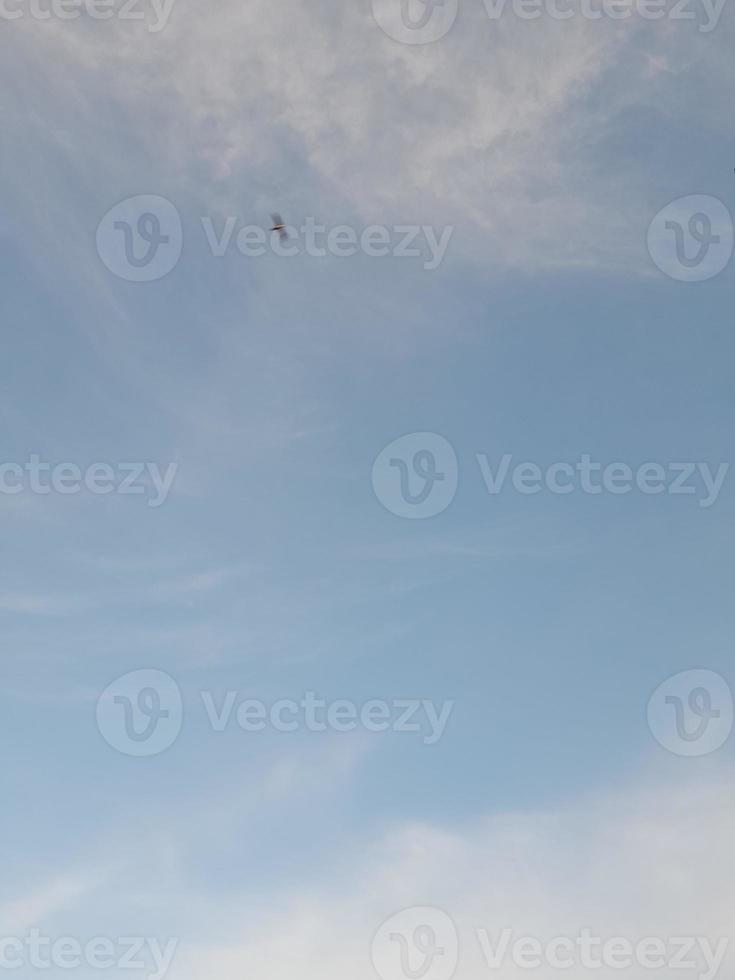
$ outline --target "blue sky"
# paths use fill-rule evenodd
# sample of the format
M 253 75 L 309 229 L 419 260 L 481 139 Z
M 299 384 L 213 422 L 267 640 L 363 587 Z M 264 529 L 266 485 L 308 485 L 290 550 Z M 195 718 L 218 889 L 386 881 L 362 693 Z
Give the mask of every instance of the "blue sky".
M 732 896 L 733 738 L 693 759 L 666 750 L 646 723 L 649 697 L 669 677 L 700 667 L 735 682 L 732 641 L 733 474 L 706 508 L 702 492 L 645 494 L 487 492 L 477 456 L 547 467 L 589 456 L 602 464 L 730 464 L 733 420 L 732 260 L 710 279 L 687 283 L 663 274 L 645 246 L 650 222 L 673 200 L 705 194 L 735 213 L 731 109 L 733 17 L 729 8 L 708 34 L 689 21 L 489 18 L 482 4 L 462 1 L 452 30 L 430 45 L 404 45 L 383 33 L 366 3 L 222 2 L 215 9 L 177 0 L 166 23 L 19 18 L 2 24 L 3 137 L 1 462 L 24 465 L 33 453 L 51 465 L 176 465 L 175 482 L 159 508 L 148 494 L 2 493 L 5 559 L 0 577 L 3 779 L 0 935 L 177 937 L 172 980 L 374 976 L 369 943 L 383 920 L 405 906 L 440 906 L 462 933 L 508 925 L 538 936 L 590 926 L 627 935 L 727 935 Z M 269 704 L 315 691 L 325 699 L 454 702 L 447 726 L 434 746 L 412 732 L 212 731 L 201 697 L 231 692 Z M 312 215 L 328 227 L 415 224 L 454 231 L 437 270 L 412 257 L 210 254 L 201 218 L 264 226 L 275 209 L 296 226 Z M 169 673 L 182 693 L 183 729 L 166 752 L 136 759 L 108 744 L 95 721 L 99 695 L 119 677 L 142 668 Z M 167 276 L 144 284 L 115 276 L 96 252 L 97 225 L 120 200 L 158 194 L 174 204 L 183 226 L 183 254 Z M 458 462 L 457 490 L 447 508 L 423 521 L 397 517 L 373 489 L 373 463 L 387 445 L 410 433 L 436 433 L 450 444 Z M 475 980 L 488 972 L 466 951 L 457 974 Z M 41 975 L 95 977 L 85 966 Z

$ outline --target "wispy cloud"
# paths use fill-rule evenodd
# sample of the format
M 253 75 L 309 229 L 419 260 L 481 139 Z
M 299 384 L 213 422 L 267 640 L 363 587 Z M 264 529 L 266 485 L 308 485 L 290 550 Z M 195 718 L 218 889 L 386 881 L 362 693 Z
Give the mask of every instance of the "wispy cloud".
M 79 612 L 88 607 L 86 599 L 76 596 L 64 596 L 0 591 L 0 611 L 32 616 L 64 616 Z
M 65 99 L 72 99 L 82 120 L 97 109 L 95 92 L 142 120 L 159 124 L 138 127 L 140 153 L 166 159 L 170 193 L 217 212 L 265 220 L 271 202 L 280 201 L 296 214 L 307 209 L 328 219 L 419 220 L 422 216 L 463 226 L 454 243 L 465 257 L 527 267 L 600 266 L 632 269 L 641 260 L 641 243 L 630 239 L 631 222 L 645 200 L 646 188 L 629 155 L 610 166 L 611 141 L 619 119 L 645 97 L 655 112 L 666 112 L 671 99 L 662 84 L 648 96 L 652 70 L 677 62 L 684 47 L 694 62 L 713 45 L 691 22 L 650 24 L 635 18 L 624 21 L 488 19 L 481 3 L 467 5 L 449 37 L 420 49 L 395 43 L 377 28 L 366 4 L 334 11 L 332 4 L 276 5 L 260 0 L 244 5 L 228 0 L 203 17 L 193 5 L 181 0 L 167 29 L 159 34 L 130 32 L 130 25 L 108 24 L 93 33 L 61 23 L 39 30 L 33 23 L 15 31 L 21 51 L 35 62 L 52 46 Z M 130 188 L 119 161 L 109 159 L 108 187 Z M 202 165 L 210 174 L 204 194 L 191 175 Z M 388 78 L 386 86 L 365 85 L 366 77 Z M 284 71 L 283 50 L 288 50 L 288 71 Z
M 71 911 L 74 906 L 88 896 L 100 882 L 100 874 L 90 871 L 82 874 L 74 874 L 60 875 L 52 878 L 33 891 L 13 898 L 0 904 L 0 917 L 5 935 L 21 934 L 30 928 L 38 925 L 61 910 Z

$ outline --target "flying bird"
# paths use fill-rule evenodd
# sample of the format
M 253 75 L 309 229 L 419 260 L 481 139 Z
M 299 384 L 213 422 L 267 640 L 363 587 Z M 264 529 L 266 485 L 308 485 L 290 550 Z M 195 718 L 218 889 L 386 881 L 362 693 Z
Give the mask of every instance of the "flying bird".
M 275 213 L 270 215 L 273 223 L 271 231 L 278 231 L 281 242 L 288 239 L 288 234 L 286 230 L 286 226 L 282 218 L 279 214 Z

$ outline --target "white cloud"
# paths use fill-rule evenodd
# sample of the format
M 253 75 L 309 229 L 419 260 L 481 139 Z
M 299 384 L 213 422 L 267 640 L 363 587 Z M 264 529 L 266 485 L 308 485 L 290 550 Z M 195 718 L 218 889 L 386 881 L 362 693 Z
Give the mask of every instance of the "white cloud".
M 419 824 L 394 829 L 377 843 L 342 860 L 337 877 L 304 885 L 299 893 L 260 899 L 261 915 L 244 917 L 230 942 L 182 944 L 177 975 L 188 980 L 238 980 L 244 975 L 280 980 L 298 975 L 303 980 L 339 980 L 346 976 L 367 980 L 373 975 L 369 959 L 370 940 L 383 919 L 402 908 L 417 905 L 439 906 L 451 914 L 459 930 L 461 955 L 458 977 L 474 980 L 492 975 L 482 959 L 474 930 L 485 927 L 495 937 L 507 925 L 518 935 L 532 935 L 546 941 L 557 935 L 576 936 L 585 926 L 603 938 L 623 936 L 635 942 L 644 937 L 705 936 L 714 941 L 730 935 L 735 859 L 731 831 L 735 810 L 735 786 L 729 778 L 705 782 L 686 778 L 634 788 L 541 813 L 516 813 L 493 817 L 453 830 Z M 639 977 L 665 974 L 632 968 L 623 975 Z M 565 975 L 579 979 L 585 970 L 574 968 Z M 501 975 L 525 975 L 511 965 Z M 724 977 L 734 961 L 730 955 L 720 975 Z M 225 920 L 236 923 L 231 902 Z M 614 972 L 603 969 L 596 976 L 612 976 Z
M 723 21 L 714 35 L 698 35 L 694 22 L 590 21 L 586 19 L 525 21 L 509 16 L 491 22 L 480 3 L 464 5 L 455 28 L 441 41 L 424 47 L 401 45 L 387 38 L 373 22 L 368 4 L 275 4 L 267 0 L 222 0 L 215 10 L 179 0 L 168 26 L 160 35 L 109 22 L 92 31 L 74 25 L 25 23 L 17 32 L 24 53 L 40 64 L 53 47 L 56 97 L 74 106 L 84 131 L 105 103 L 115 107 L 131 131 L 133 156 L 148 155 L 166 177 L 172 197 L 187 195 L 209 210 L 265 221 L 270 205 L 277 204 L 290 218 L 313 213 L 328 221 L 414 221 L 458 225 L 452 246 L 465 256 L 523 266 L 627 266 L 641 262 L 640 212 L 650 194 L 650 176 L 637 171 L 630 155 L 617 158 L 610 137 L 623 113 L 642 104 L 664 114 L 677 93 L 665 89 L 673 65 L 694 63 L 719 42 L 727 28 Z M 89 165 L 105 176 L 111 194 L 148 190 L 142 170 L 132 188 L 130 164 L 102 146 L 88 146 Z M 74 138 L 63 129 L 56 142 L 75 158 Z
M 246 857 L 249 829 L 273 814 L 297 816 L 309 800 L 311 813 L 349 789 L 365 746 L 331 743 L 264 767 L 244 781 L 234 778 L 222 792 L 201 794 L 193 806 L 154 809 L 141 836 L 140 829 L 106 827 L 95 848 L 104 859 L 92 862 L 95 872 L 59 875 L 27 897 L 7 900 L 0 909 L 7 935 L 37 925 L 51 930 L 57 913 L 64 909 L 64 928 L 85 936 L 102 921 L 115 934 L 129 934 L 133 921 L 146 933 L 179 937 L 179 948 L 171 975 L 172 980 L 241 980 L 244 975 L 269 980 L 344 980 L 374 980 L 369 944 L 382 921 L 403 908 L 428 905 L 444 909 L 454 920 L 461 944 L 457 980 L 488 980 L 493 976 L 524 978 L 525 972 L 507 963 L 502 971 L 489 970 L 482 958 L 476 930 L 485 928 L 494 940 L 504 928 L 545 942 L 556 936 L 576 937 L 585 927 L 604 940 L 621 935 L 633 943 L 643 938 L 706 937 L 713 943 L 731 935 L 735 851 L 731 839 L 735 814 L 735 783 L 729 770 L 712 765 L 690 777 L 677 759 L 668 770 L 607 793 L 570 800 L 550 808 L 494 814 L 441 826 L 419 821 L 391 826 L 375 836 L 352 835 L 328 852 L 329 865 L 290 877 L 288 887 L 269 888 L 263 869 L 225 887 L 201 864 L 205 855 L 238 852 L 240 862 Z M 636 979 L 663 977 L 669 973 L 631 968 L 621 974 Z M 563 972 L 573 980 L 583 980 L 589 973 L 578 967 Z M 718 975 L 724 980 L 735 961 L 730 951 Z M 104 870 L 105 892 L 100 891 L 102 868 L 112 854 L 118 866 Z M 602 980 L 622 973 L 603 969 L 594 972 Z M 493 778 L 478 769 L 477 779 Z M 699 976 L 699 967 L 682 975 Z

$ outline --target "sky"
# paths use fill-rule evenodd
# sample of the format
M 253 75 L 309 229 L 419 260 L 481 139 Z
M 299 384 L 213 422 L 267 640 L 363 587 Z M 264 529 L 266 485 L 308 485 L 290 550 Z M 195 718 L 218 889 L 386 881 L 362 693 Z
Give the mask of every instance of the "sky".
M 0 738 L 3 767 L 0 975 L 168 980 L 471 980 L 536 975 L 725 978 L 731 967 L 735 797 L 733 616 L 732 327 L 734 168 L 732 113 L 734 14 L 727 1 L 521 0 L 311 0 L 166 0 L 6 0 L 0 5 L 2 429 L 0 481 L 4 558 L 0 572 Z M 577 939 L 586 928 L 602 940 L 661 942 L 663 960 L 589 965 Z M 541 949 L 536 965 L 501 947 L 506 929 Z M 551 939 L 575 951 L 566 966 L 552 961 Z M 672 954 L 673 938 L 692 939 L 683 967 Z M 288 225 L 286 242 L 270 231 L 275 213 Z

